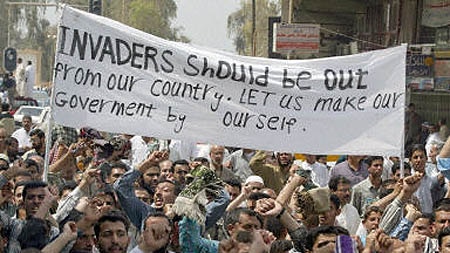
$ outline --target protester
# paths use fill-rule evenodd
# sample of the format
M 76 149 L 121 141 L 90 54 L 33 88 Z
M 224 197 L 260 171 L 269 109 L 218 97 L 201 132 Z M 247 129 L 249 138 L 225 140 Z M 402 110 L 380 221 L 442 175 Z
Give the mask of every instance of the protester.
M 427 252 L 445 248 L 447 227 L 450 223 L 450 189 L 444 177 L 450 175 L 450 145 L 448 141 L 430 157 L 434 170 L 426 163 L 426 152 L 424 146 L 412 145 L 409 160 L 401 171 L 400 161 L 391 163 L 392 178 L 383 179 L 383 156 L 348 156 L 344 162 L 333 167 L 328 178 L 327 168 L 315 162 L 313 155 L 307 155 L 307 161 L 299 165 L 295 163 L 293 154 L 285 152 L 274 152 L 273 161 L 267 158 L 273 152 L 240 149 L 225 159 L 225 148 L 217 145 L 208 146 L 210 162 L 205 158 L 170 161 L 170 148 L 160 149 L 143 145 L 139 146 L 139 161 L 130 160 L 136 152 L 130 152 L 129 140 L 144 140 L 137 137 L 111 134 L 112 138 L 105 138 L 93 128 L 82 128 L 79 135 L 72 131 L 56 131 L 49 137 L 53 144 L 50 149 L 51 162 L 48 175 L 48 184 L 38 183 L 44 178 L 45 134 L 41 130 L 31 129 L 25 121 L 23 131 L 30 137 L 30 145 L 23 157 L 19 156 L 16 139 L 0 132 L 0 142 L 4 139 L 4 155 L 0 153 L 0 184 L 1 188 L 0 219 L 8 252 L 19 252 L 31 247 L 38 248 L 43 252 L 200 252 L 287 252 L 384 252 L 400 250 L 413 253 L 410 243 Z M 328 188 L 309 189 L 315 183 L 320 185 L 328 182 Z
M 383 157 L 379 156 L 371 156 L 366 159 L 365 162 L 368 166 L 368 172 L 369 174 L 367 178 L 354 186 L 353 188 L 352 195 L 351 204 L 356 207 L 360 215 L 363 215 L 363 211 L 369 206 L 377 200 L 379 196 L 382 182 L 383 162 Z
M 25 114 L 22 118 L 22 128 L 20 128 L 14 132 L 13 132 L 11 136 L 18 140 L 19 146 L 19 152 L 23 153 L 31 149 L 32 145 L 31 143 L 30 134 L 29 136 L 32 126 L 32 120 L 31 116 Z
M 25 77 L 25 86 L 23 90 L 23 96 L 28 97 L 32 96 L 33 90 L 36 83 L 35 82 L 36 71 L 34 66 L 32 63 L 32 61 L 28 61 L 27 64 L 27 66 L 25 68 L 24 79 Z

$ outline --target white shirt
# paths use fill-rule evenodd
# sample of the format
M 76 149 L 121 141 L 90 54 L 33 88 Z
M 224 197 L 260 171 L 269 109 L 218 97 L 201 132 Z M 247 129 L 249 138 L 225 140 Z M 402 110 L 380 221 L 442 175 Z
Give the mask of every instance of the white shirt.
M 441 138 L 439 132 L 433 132 L 435 133 L 431 133 L 427 138 L 425 146 L 425 149 L 428 155 L 429 154 L 431 153 L 431 149 L 433 144 L 443 145 L 444 143 L 444 142 Z
M 32 96 L 32 92 L 35 84 L 35 69 L 33 65 L 27 65 L 25 69 L 25 81 L 26 83 L 25 92 L 24 96 L 28 96 L 28 97 Z
M 130 249 L 129 253 L 143 253 L 143 251 L 138 247 L 140 246 L 138 246 L 134 247 L 131 251 Z
M 22 149 L 26 147 L 32 147 L 31 141 L 30 139 L 29 132 L 27 132 L 23 127 L 12 133 L 14 134 L 10 135 L 18 140 L 19 149 Z
M 143 251 L 138 247 L 140 246 L 138 246 L 134 247 L 131 251 L 128 252 L 131 253 L 144 253 L 144 251 Z M 174 253 L 171 251 L 166 251 L 169 253 Z
M 169 145 L 170 154 L 169 155 L 169 159 L 172 161 L 182 160 L 183 159 L 189 161 L 195 158 L 194 150 L 196 149 L 196 145 L 194 142 L 175 140 L 171 140 L 170 144 Z
M 193 158 L 199 157 L 203 157 L 209 159 L 207 160 L 211 161 L 210 156 L 210 150 L 211 146 L 214 146 L 211 144 L 197 143 L 194 150 L 193 151 Z M 224 149 L 224 158 L 228 157 L 230 155 L 229 151 L 225 148 Z
M 392 167 L 394 164 L 392 160 L 390 160 L 388 156 L 384 156 L 383 162 L 383 166 L 382 179 L 384 181 L 392 177 Z
M 354 206 L 348 203 L 341 207 L 341 212 L 336 218 L 340 225 L 345 228 L 349 231 L 350 235 L 355 235 L 361 222 L 358 211 L 357 210 Z
M 24 96 L 25 88 L 25 68 L 22 62 L 21 64 L 18 64 L 15 72 L 16 84 L 16 89 L 20 96 Z
M 132 165 L 135 166 L 137 165 L 146 159 L 151 152 L 158 150 L 158 151 L 167 148 L 163 141 L 155 139 L 154 138 L 154 142 L 148 143 L 145 142 L 141 136 L 135 136 L 130 139 L 131 144 L 132 160 Z
M 304 161 L 299 164 L 304 170 L 308 170 L 311 171 L 311 178 L 313 182 L 321 187 L 326 187 L 328 186 L 329 176 L 329 172 L 326 166 L 320 163 L 316 162 L 312 164 L 307 163 L 309 162 Z

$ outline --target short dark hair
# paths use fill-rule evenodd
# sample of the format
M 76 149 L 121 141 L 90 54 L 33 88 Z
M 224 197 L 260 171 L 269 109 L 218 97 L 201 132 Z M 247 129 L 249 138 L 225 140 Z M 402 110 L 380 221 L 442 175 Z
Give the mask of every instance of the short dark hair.
M 8 103 L 2 103 L 1 106 L 1 110 L 5 112 L 9 110 L 9 106 L 10 107 Z
M 337 226 L 321 226 L 314 228 L 309 231 L 306 237 L 305 244 L 306 249 L 310 250 L 311 251 L 316 240 L 319 235 L 323 234 L 327 234 L 344 235 L 349 235 L 349 232 L 345 229 L 341 227 Z
M 154 217 L 159 217 L 164 218 L 168 220 L 170 226 L 172 226 L 172 222 L 168 216 L 167 216 L 162 212 L 156 211 L 158 212 L 153 213 L 149 213 L 142 222 L 140 230 L 142 233 L 146 228 L 146 222 L 149 218 Z
M 66 181 L 60 188 L 60 198 L 65 190 L 70 190 L 70 191 L 74 190 L 77 186 L 77 183 L 74 181 Z
M 425 155 L 425 157 L 427 157 L 427 153 L 424 145 L 422 144 L 416 144 L 412 145 L 410 149 L 409 158 L 412 158 L 413 153 L 416 151 L 422 151 Z
M 270 232 L 277 238 L 281 238 L 286 228 L 285 227 L 278 218 L 274 217 L 267 217 L 265 220 L 264 228 Z
M 273 242 L 270 247 L 270 251 L 269 252 L 273 253 L 277 253 L 289 251 L 294 248 L 292 241 L 288 240 L 277 240 Z
M 428 219 L 430 224 L 432 224 L 435 220 L 435 216 L 431 213 L 423 213 L 415 220 L 420 219 Z
M 370 156 L 365 159 L 365 163 L 370 167 L 374 161 L 379 160 L 384 161 L 384 158 L 381 156 Z
M 383 210 L 380 207 L 372 205 L 370 206 L 368 206 L 364 211 L 363 217 L 363 221 L 366 221 L 368 217 L 369 217 L 371 213 L 378 213 L 383 214 Z
M 395 162 L 391 168 L 391 171 L 393 175 L 397 172 L 396 171 L 400 169 L 400 164 L 401 166 L 400 162 Z M 411 167 L 409 163 L 403 162 L 404 166 L 404 169 L 411 170 Z
M 165 179 L 164 179 L 157 181 L 157 185 L 163 183 L 169 183 L 175 186 L 175 195 L 177 195 L 177 197 L 182 190 L 182 186 L 177 182 Z
M 49 186 L 46 183 L 42 181 L 30 181 L 25 183 L 22 194 L 23 199 L 26 199 L 27 191 L 31 189 L 41 188 Z
M 337 210 L 338 208 L 339 210 L 341 203 L 341 202 L 338 196 L 334 194 L 330 194 L 330 202 L 334 204 Z
M 45 220 L 37 218 L 31 217 L 26 220 L 26 221 L 17 239 L 19 241 L 21 248 L 25 249 L 30 247 L 39 249 L 43 249 L 47 245 L 50 238 L 50 231 L 51 227 L 49 223 Z
M 32 166 L 38 167 L 37 168 L 39 172 L 39 170 L 40 169 L 39 165 L 36 163 L 37 162 L 31 159 L 26 159 L 24 162 L 26 168 L 28 168 Z
M 81 212 L 75 209 L 72 209 L 67 215 L 64 219 L 59 222 L 59 227 L 60 231 L 63 231 L 64 229 L 64 225 L 68 222 L 72 221 L 77 222 L 81 220 L 84 216 L 85 215 Z
M 237 208 L 231 211 L 225 216 L 224 223 L 225 228 L 229 225 L 235 224 L 235 223 L 239 222 L 240 216 L 241 214 L 245 214 L 249 216 L 256 217 L 262 226 L 263 225 L 263 221 L 260 215 L 256 212 L 250 209 L 246 208 Z
M 31 130 L 29 134 L 30 137 L 35 136 L 39 137 L 40 138 L 45 138 L 45 133 L 40 129 L 36 128 L 32 130 Z
M 262 199 L 269 198 L 271 197 L 267 194 L 260 192 L 253 192 L 249 195 L 248 199 L 251 200 L 257 200 Z
M 228 180 L 223 181 L 227 184 L 233 187 L 238 187 L 239 191 L 241 191 L 242 187 L 242 185 L 240 181 L 236 178 L 232 178 Z
M 94 230 L 96 238 L 99 238 L 100 228 L 101 224 L 105 222 L 122 222 L 125 227 L 127 233 L 128 231 L 130 226 L 130 222 L 129 221 L 123 213 L 123 212 L 116 210 L 112 210 L 101 216 L 94 226 Z
M 6 138 L 5 139 L 4 141 L 7 146 L 10 146 L 13 142 L 18 143 L 18 140 L 14 137 L 10 136 Z
M 121 162 L 115 162 L 111 164 L 110 165 L 111 169 L 114 168 L 120 168 L 126 171 L 128 171 L 129 168 L 125 163 Z M 109 176 L 111 172 L 112 171 L 109 171 Z
M 176 165 L 184 165 L 189 166 L 189 162 L 188 161 L 184 159 L 179 159 L 181 160 L 177 160 L 173 162 L 173 167 Z
M 197 157 L 192 160 L 195 161 L 203 163 L 209 163 L 209 160 L 207 158 L 203 157 Z
M 328 185 L 329 189 L 333 191 L 337 191 L 338 185 L 341 184 L 347 184 L 351 185 L 350 180 L 343 176 L 335 176 L 330 179 Z
M 436 206 L 434 210 L 434 214 L 435 214 L 440 211 L 450 212 L 450 199 L 446 198 L 439 200 L 438 204 L 437 202 L 436 205 Z
M 98 191 L 97 192 L 94 196 L 95 197 L 100 197 L 107 196 L 111 197 L 111 198 L 113 202 L 114 207 L 117 207 L 115 192 L 110 188 L 107 187 L 103 189 Z
M 32 121 L 32 117 L 29 115 L 25 115 L 22 117 L 22 121 L 25 119 L 29 119 L 27 120 Z

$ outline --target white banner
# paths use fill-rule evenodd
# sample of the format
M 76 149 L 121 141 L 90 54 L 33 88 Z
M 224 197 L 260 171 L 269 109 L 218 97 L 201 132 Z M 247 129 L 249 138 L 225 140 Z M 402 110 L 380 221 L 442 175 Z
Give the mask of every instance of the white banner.
M 60 25 L 56 59 L 52 110 L 55 122 L 74 127 L 90 126 L 105 131 L 211 143 L 237 147 L 309 153 L 347 154 L 400 155 L 404 121 L 404 99 L 406 45 L 350 56 L 304 60 L 281 60 L 239 56 L 227 53 L 164 40 L 100 16 L 94 15 L 65 6 Z

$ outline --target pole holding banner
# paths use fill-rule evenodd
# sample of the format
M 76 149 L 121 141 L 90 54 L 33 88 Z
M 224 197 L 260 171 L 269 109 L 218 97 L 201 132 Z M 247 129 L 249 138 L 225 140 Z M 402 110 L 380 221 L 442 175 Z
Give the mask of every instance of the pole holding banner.
M 52 84 L 50 105 L 50 110 L 46 125 L 48 126 L 46 133 L 46 147 L 44 161 L 45 159 L 44 165 L 43 180 L 44 182 L 48 182 L 48 177 L 50 162 L 50 154 L 51 144 L 53 125 L 54 123 L 52 110 L 54 101 L 55 87 L 55 75 L 53 75 L 52 80 Z M 55 48 L 56 48 L 59 43 L 60 37 L 60 32 L 61 22 L 60 20 L 57 31 L 57 36 Z M 55 63 L 57 58 L 57 54 L 55 54 Z M 64 7 L 66 5 L 63 5 L 63 9 Z

